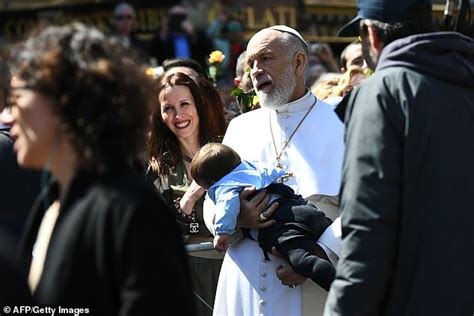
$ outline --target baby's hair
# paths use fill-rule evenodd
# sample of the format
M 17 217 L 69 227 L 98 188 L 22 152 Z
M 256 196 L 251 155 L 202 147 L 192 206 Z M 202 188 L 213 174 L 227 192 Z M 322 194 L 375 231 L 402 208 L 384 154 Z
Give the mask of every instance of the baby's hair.
M 196 182 L 203 188 L 208 189 L 215 183 L 230 172 L 241 163 L 240 157 L 233 149 L 226 145 L 218 143 L 208 143 L 199 150 L 194 157 L 191 163 L 190 168 L 191 175 Z

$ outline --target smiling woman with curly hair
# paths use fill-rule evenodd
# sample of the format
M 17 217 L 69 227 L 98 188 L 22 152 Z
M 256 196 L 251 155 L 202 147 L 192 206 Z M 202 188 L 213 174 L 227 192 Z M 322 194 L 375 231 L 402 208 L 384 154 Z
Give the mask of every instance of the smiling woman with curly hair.
M 41 169 L 52 176 L 51 181 L 42 180 L 43 191 L 32 213 L 23 241 L 21 255 L 25 269 L 28 273 L 28 282 L 37 304 L 70 308 L 84 308 L 94 315 L 150 315 L 167 308 L 181 315 L 193 313 L 192 295 L 184 248 L 175 221 L 164 202 L 145 179 L 131 169 L 130 160 L 143 150 L 147 124 L 147 109 L 152 89 L 144 68 L 115 38 L 108 38 L 96 29 L 75 23 L 61 27 L 49 27 L 32 35 L 14 50 L 13 61 L 15 77 L 12 83 L 11 131 L 19 164 L 25 168 Z M 165 291 L 155 290 L 160 284 L 169 285 Z M 166 261 L 162 257 L 163 252 L 167 254 Z

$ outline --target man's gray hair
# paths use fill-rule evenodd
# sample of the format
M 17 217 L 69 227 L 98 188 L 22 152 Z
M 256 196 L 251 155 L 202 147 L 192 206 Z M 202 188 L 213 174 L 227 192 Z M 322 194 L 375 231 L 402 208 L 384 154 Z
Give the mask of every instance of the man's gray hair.
M 242 78 L 245 72 L 244 65 L 246 61 L 246 51 L 243 51 L 239 56 L 236 63 L 236 67 L 235 74 L 237 78 Z
M 306 56 L 306 62 L 304 66 L 305 71 L 304 76 L 304 80 L 306 84 L 309 75 L 309 71 L 308 56 L 309 56 L 307 44 L 298 37 L 290 33 L 286 32 L 282 32 L 281 43 L 286 53 L 289 60 L 291 60 L 296 53 L 301 52 Z
M 286 32 L 282 32 L 281 42 L 289 58 L 293 57 L 295 53 L 299 52 L 303 52 L 307 57 L 308 55 L 308 46 L 296 36 Z

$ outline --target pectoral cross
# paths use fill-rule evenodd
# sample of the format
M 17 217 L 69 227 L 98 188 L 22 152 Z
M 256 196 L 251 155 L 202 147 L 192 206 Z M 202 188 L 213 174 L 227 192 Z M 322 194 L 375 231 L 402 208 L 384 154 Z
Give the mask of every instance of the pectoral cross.
M 279 157 L 277 157 L 277 163 L 276 167 L 280 169 L 283 169 L 283 167 L 280 161 Z

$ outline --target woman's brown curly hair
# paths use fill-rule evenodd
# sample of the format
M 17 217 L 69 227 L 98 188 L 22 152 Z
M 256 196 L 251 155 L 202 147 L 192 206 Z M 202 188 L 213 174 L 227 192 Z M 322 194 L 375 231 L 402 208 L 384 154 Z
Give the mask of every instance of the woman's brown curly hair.
M 155 99 L 157 102 L 157 110 L 154 111 L 152 118 L 152 126 L 151 133 L 148 144 L 148 156 L 152 171 L 165 178 L 169 173 L 170 169 L 174 168 L 182 158 L 182 154 L 180 149 L 178 140 L 174 133 L 167 127 L 161 116 L 161 107 L 159 103 L 159 96 L 165 88 L 179 85 L 188 87 L 194 99 L 199 119 L 199 139 L 200 147 L 211 141 L 219 141 L 224 135 L 227 125 L 224 114 L 224 108 L 222 100 L 218 92 L 209 80 L 199 77 L 190 76 L 179 72 L 168 75 L 164 74 L 157 82 L 155 90 Z
M 73 23 L 63 26 L 51 26 L 32 34 L 13 50 L 13 67 L 15 75 L 26 82 L 27 86 L 54 99 L 53 107 L 61 122 L 63 131 L 69 136 L 78 155 L 81 167 L 90 170 L 103 171 L 117 164 L 122 164 L 144 152 L 148 114 L 147 110 L 152 94 L 152 81 L 146 75 L 144 65 L 139 64 L 132 51 L 127 50 L 117 39 L 108 37 L 95 28 L 86 26 L 80 23 Z

